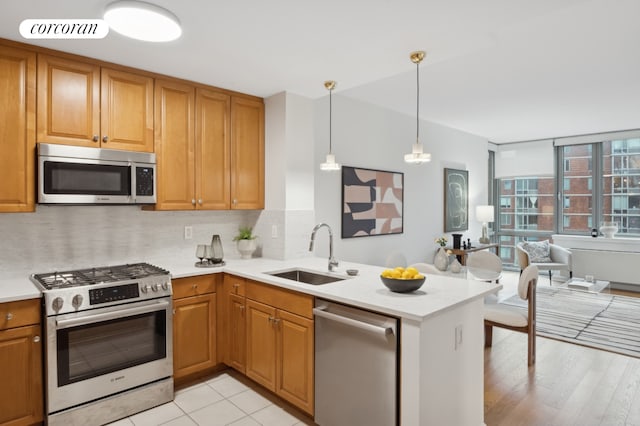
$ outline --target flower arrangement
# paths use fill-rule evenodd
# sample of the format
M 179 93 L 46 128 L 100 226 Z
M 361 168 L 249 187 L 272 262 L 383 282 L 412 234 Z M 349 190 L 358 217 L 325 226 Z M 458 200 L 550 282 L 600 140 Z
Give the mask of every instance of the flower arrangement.
M 442 236 L 438 238 L 434 241 L 442 247 L 446 246 L 447 242 L 447 238 L 444 236 Z

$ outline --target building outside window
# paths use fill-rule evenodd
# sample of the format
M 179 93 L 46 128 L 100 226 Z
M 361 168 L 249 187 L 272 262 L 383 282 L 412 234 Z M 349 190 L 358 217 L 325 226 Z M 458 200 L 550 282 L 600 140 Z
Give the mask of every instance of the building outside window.
M 602 221 L 613 221 L 618 223 L 619 233 L 626 234 L 640 234 L 640 138 L 633 139 L 613 140 L 602 143 L 602 162 L 603 166 L 602 183 Z

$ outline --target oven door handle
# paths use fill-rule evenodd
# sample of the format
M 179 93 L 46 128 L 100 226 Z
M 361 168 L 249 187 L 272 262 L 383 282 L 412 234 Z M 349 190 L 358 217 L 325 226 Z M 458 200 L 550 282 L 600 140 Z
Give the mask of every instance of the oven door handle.
M 157 301 L 156 303 L 148 305 L 129 308 L 118 309 L 114 311 L 84 316 L 75 318 L 56 320 L 57 329 L 61 329 L 74 327 L 115 319 L 120 319 L 124 317 L 147 313 L 157 311 L 165 310 L 170 307 L 170 303 L 166 301 Z

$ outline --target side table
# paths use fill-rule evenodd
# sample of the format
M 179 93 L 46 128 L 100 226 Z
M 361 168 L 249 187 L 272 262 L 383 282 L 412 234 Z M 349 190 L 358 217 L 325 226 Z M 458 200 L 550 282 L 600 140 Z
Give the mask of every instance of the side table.
M 465 249 L 459 248 L 460 249 L 449 247 L 445 247 L 445 250 L 450 251 L 455 255 L 456 255 L 459 261 L 462 265 L 466 265 L 466 258 L 468 254 L 474 252 L 487 249 L 493 249 L 496 255 L 499 255 L 499 244 L 494 243 L 492 244 L 479 244 L 470 248 Z

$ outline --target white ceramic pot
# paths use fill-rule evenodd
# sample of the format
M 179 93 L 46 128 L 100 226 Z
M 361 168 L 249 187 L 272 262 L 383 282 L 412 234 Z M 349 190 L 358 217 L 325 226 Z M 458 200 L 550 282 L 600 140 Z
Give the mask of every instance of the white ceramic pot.
M 242 239 L 237 241 L 237 248 L 241 255 L 241 259 L 250 259 L 255 251 L 257 246 L 255 239 Z
M 444 248 L 442 246 L 436 253 L 434 260 L 434 265 L 438 270 L 442 271 L 446 271 L 449 265 L 449 258 Z

